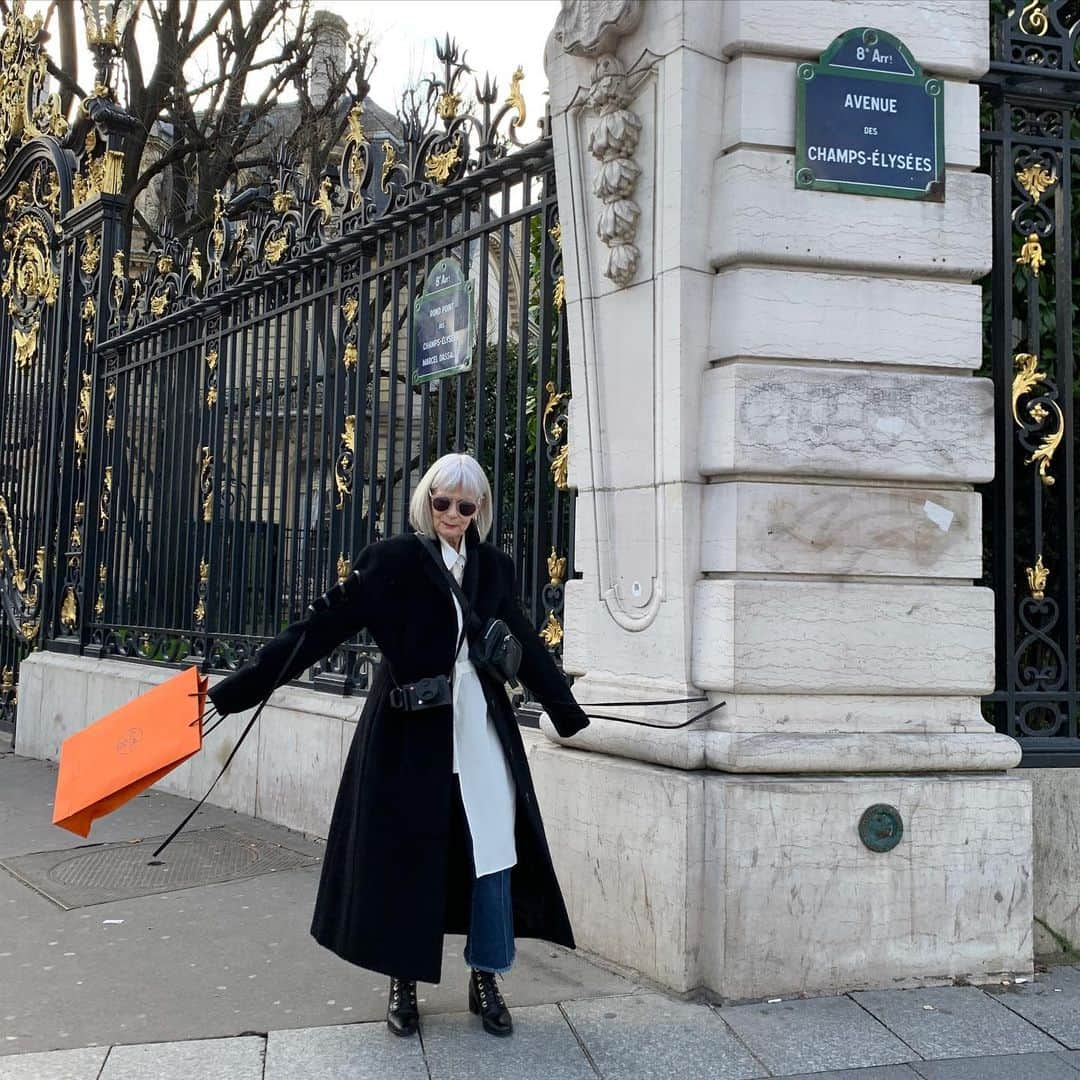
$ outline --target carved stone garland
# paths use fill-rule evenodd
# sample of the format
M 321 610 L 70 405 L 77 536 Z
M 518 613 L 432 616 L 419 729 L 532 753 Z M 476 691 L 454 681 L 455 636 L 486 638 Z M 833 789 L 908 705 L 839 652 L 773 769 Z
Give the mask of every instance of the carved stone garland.
M 582 57 L 598 57 L 586 103 L 599 113 L 598 123 L 590 135 L 588 148 L 601 165 L 593 179 L 593 193 L 604 204 L 597 221 L 597 233 L 609 250 L 603 274 L 622 288 L 634 279 L 640 260 L 640 250 L 635 243 L 641 208 L 632 197 L 641 171 L 634 157 L 640 137 L 642 121 L 628 106 L 634 98 L 625 67 L 614 53 L 619 38 L 635 29 L 642 15 L 641 0 L 600 0 L 565 2 L 553 34 L 567 52 Z

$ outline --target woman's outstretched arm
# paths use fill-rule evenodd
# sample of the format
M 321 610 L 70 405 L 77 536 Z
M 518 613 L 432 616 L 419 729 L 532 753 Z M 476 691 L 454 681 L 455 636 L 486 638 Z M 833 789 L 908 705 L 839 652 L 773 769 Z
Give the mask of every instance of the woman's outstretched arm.
M 288 682 L 364 628 L 370 609 L 373 578 L 370 546 L 358 558 L 345 582 L 336 586 L 309 607 L 306 617 L 290 625 L 262 647 L 252 661 L 211 688 L 208 693 L 212 702 L 222 716 L 251 708 L 267 697 L 274 689 Z

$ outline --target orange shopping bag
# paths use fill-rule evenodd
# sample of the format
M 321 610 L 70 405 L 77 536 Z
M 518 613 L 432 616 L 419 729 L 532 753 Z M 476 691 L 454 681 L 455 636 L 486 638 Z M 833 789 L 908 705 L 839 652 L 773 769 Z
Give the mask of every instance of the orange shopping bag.
M 201 749 L 202 741 L 201 723 L 208 682 L 193 666 L 66 739 L 62 745 L 54 808 L 53 823 L 84 837 L 88 836 L 92 822 L 129 801 Z

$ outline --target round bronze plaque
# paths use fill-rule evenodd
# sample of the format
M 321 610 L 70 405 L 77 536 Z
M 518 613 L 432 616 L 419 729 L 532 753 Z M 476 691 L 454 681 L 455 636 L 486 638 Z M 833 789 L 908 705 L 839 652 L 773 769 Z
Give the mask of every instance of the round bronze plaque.
M 858 829 L 860 838 L 866 847 L 875 852 L 888 852 L 898 845 L 903 835 L 903 825 L 899 810 L 887 804 L 874 804 L 866 809 L 860 819 Z

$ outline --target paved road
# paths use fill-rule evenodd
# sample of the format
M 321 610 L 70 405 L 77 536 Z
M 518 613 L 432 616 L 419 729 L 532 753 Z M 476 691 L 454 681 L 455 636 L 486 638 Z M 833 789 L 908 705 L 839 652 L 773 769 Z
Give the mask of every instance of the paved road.
M 119 853 L 141 838 L 164 835 L 191 804 L 171 796 L 149 793 L 95 827 L 92 846 L 49 825 L 54 766 L 0 753 L 0 1080 L 452 1080 L 478 1076 L 490 1080 L 682 1080 L 813 1076 L 823 1080 L 1080 1080 L 1080 968 L 1058 967 L 1023 985 L 867 991 L 832 997 L 720 1006 L 675 1000 L 592 959 L 538 942 L 522 942 L 518 964 L 503 985 L 517 1025 L 513 1039 L 495 1040 L 464 1010 L 466 977 L 459 938 L 449 938 L 442 985 L 421 985 L 422 1038 L 395 1040 L 380 1021 L 385 1006 L 386 980 L 341 963 L 306 935 L 321 847 L 312 839 L 213 807 L 195 821 L 196 836 L 240 835 L 251 848 L 285 850 L 302 866 L 110 900 L 94 896 L 94 882 L 66 894 L 60 886 L 73 868 Z M 27 885 L 35 852 L 56 852 L 52 868 Z M 110 886 L 121 893 L 126 885 L 114 872 Z

